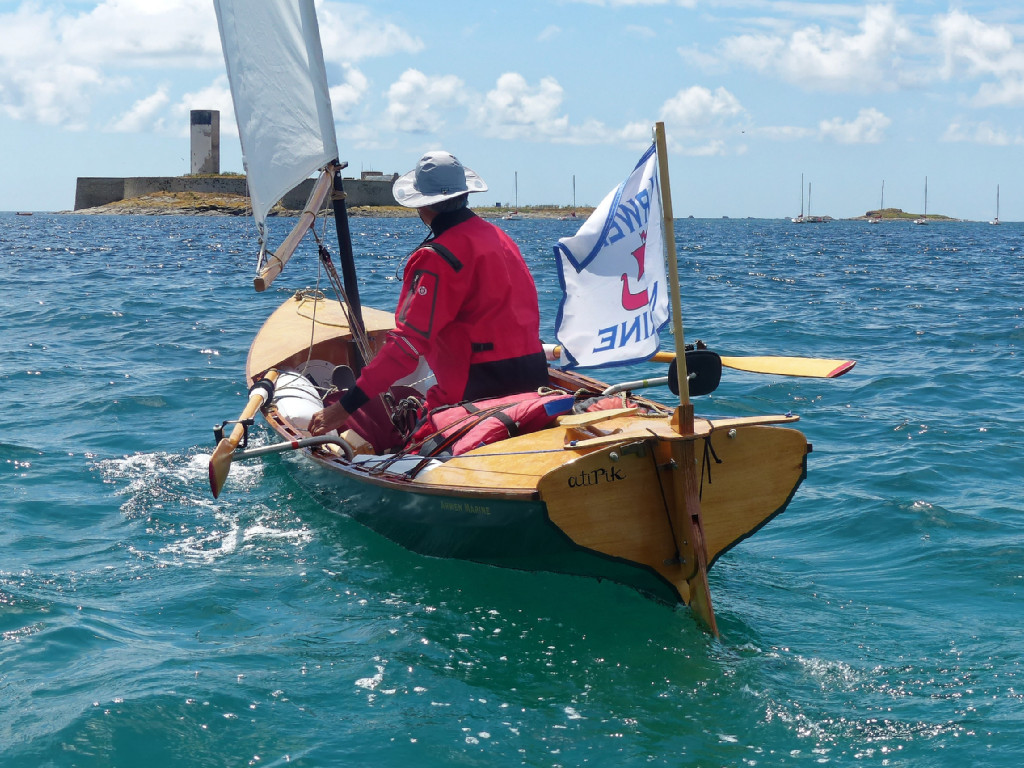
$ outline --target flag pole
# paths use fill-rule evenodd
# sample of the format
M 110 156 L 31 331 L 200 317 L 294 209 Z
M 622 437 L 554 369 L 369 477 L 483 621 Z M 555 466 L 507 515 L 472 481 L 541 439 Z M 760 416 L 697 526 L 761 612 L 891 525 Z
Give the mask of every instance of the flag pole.
M 670 296 L 679 386 L 680 407 L 690 405 L 688 381 L 685 359 L 685 345 L 683 328 L 677 259 L 667 153 L 667 146 L 663 122 L 656 122 L 655 127 L 655 137 L 658 160 L 663 219 L 664 245 L 669 272 Z M 693 433 L 692 410 L 688 431 Z
M 664 123 L 658 121 L 655 125 L 655 139 L 658 158 L 665 252 L 669 270 L 669 285 L 678 372 L 680 404 L 672 417 L 672 425 L 680 437 L 670 442 L 672 462 L 675 466 L 672 476 L 673 502 L 669 506 L 680 568 L 684 570 L 691 609 L 716 638 L 718 634 L 707 578 L 707 552 L 702 523 L 699 481 L 695 446 L 694 409 L 689 397 L 688 374 L 686 368 L 680 292 Z

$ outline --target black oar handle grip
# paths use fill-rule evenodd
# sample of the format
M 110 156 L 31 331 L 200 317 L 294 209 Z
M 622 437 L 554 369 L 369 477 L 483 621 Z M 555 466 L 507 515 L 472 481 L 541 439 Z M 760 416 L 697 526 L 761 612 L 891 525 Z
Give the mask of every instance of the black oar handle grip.
M 268 378 L 263 378 L 253 384 L 249 391 L 250 396 L 255 392 L 261 389 L 267 393 L 264 402 L 268 402 L 272 401 L 275 391 L 275 383 Z

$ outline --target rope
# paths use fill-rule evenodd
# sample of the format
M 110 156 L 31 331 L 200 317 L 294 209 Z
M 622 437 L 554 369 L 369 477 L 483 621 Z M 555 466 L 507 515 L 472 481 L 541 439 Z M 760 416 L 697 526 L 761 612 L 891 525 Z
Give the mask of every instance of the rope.
M 711 440 L 710 433 L 704 440 L 704 447 L 702 459 L 701 474 L 701 479 L 698 498 L 702 500 L 702 496 L 704 484 L 705 471 L 705 467 L 708 485 L 712 484 L 711 471 L 711 464 L 708 460 L 709 455 L 713 458 L 715 463 L 719 464 L 723 463 L 714 450 Z

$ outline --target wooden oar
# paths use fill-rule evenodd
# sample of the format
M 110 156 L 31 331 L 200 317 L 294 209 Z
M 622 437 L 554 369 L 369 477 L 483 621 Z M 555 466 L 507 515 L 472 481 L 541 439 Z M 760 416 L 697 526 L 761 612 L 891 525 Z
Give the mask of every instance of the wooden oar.
M 755 373 L 816 378 L 835 378 L 846 373 L 855 366 L 856 362 L 852 360 L 778 356 L 722 357 L 721 362 L 724 367 Z M 656 362 L 670 362 L 675 359 L 675 353 L 665 351 L 656 353 L 651 359 Z
M 228 476 L 235 451 L 245 432 L 245 428 L 241 422 L 252 418 L 269 396 L 269 390 L 263 387 L 254 387 L 250 392 L 250 396 L 247 404 L 229 436 L 221 439 L 211 457 L 209 464 L 209 477 L 211 490 L 213 497 L 217 498 Z M 270 370 L 263 378 L 273 384 L 277 381 L 278 375 L 277 370 Z
M 770 356 L 730 357 L 722 356 L 721 360 L 722 366 L 737 370 L 762 374 L 817 378 L 835 378 L 849 372 L 856 364 L 855 360 L 781 356 Z M 659 351 L 649 359 L 655 362 L 670 362 L 675 360 L 676 354 L 670 351 Z M 562 350 L 560 345 L 544 345 L 549 359 L 556 360 L 560 358 Z
M 301 439 L 267 445 L 241 451 L 236 451 L 233 455 L 233 459 L 245 459 L 294 450 L 331 444 L 336 445 L 341 449 L 347 459 L 352 460 L 354 453 L 352 447 L 345 439 L 339 436 L 313 436 Z

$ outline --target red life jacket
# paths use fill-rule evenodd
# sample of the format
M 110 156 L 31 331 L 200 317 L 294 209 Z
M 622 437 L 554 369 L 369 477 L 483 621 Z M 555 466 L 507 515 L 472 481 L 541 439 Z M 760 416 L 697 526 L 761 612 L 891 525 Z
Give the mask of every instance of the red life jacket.
M 481 446 L 521 434 L 537 431 L 548 426 L 561 414 L 571 410 L 574 403 L 574 395 L 563 393 L 542 395 L 536 392 L 528 392 L 505 397 L 463 403 L 433 410 L 412 438 L 412 447 L 415 451 L 417 443 L 422 442 L 417 452 L 427 455 L 450 451 L 454 457 Z

